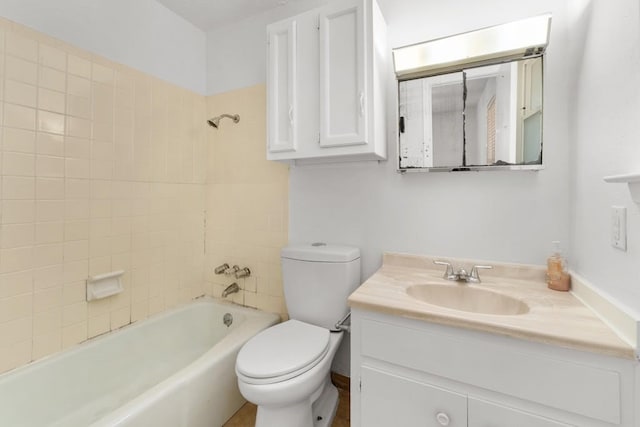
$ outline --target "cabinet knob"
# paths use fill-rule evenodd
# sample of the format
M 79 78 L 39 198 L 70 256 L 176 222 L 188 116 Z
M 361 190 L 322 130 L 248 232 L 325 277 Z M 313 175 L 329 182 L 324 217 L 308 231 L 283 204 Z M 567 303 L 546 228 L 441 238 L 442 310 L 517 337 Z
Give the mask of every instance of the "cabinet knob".
M 440 412 L 436 414 L 436 419 L 440 426 L 447 426 L 450 424 L 450 420 L 449 416 L 445 413 L 444 412 Z
M 364 93 L 362 92 L 360 92 L 359 97 L 360 115 L 360 116 L 364 116 L 364 107 L 365 109 L 364 100 Z
M 293 106 L 290 106 L 288 112 L 289 120 L 291 125 L 295 124 L 294 123 L 293 110 Z

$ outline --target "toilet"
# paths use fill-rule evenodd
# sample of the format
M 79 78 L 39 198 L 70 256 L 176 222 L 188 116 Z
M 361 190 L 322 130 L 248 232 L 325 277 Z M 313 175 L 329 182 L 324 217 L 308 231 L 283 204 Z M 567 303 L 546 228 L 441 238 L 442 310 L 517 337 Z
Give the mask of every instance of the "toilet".
M 336 412 L 338 401 L 338 392 L 330 379 L 331 363 L 345 332 L 336 329 L 335 325 L 348 313 L 347 298 L 360 284 L 360 251 L 356 248 L 318 243 L 286 247 L 281 252 L 284 293 L 290 320 L 266 329 L 249 340 L 239 352 L 236 363 L 236 371 L 240 391 L 247 400 L 257 405 L 256 427 L 321 427 L 330 426 Z

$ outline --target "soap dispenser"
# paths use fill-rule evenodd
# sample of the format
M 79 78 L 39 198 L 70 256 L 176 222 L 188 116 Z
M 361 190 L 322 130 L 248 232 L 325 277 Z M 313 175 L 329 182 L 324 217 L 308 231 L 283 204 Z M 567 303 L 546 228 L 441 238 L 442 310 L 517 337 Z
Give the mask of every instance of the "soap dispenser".
M 566 269 L 566 263 L 562 256 L 560 248 L 560 241 L 552 241 L 554 247 L 552 255 L 547 259 L 547 268 L 546 279 L 548 287 L 553 290 L 560 291 L 568 291 L 570 288 L 570 277 Z

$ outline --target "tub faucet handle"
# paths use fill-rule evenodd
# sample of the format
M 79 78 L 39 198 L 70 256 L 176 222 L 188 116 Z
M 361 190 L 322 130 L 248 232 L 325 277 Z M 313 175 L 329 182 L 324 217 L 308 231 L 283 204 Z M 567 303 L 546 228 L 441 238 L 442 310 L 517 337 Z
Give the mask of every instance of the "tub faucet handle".
M 226 263 L 223 264 L 218 266 L 214 268 L 214 273 L 217 275 L 223 274 L 224 273 L 230 268 L 228 264 Z
M 249 268 L 247 267 L 244 268 L 239 270 L 235 272 L 235 276 L 237 280 L 238 279 L 250 276 L 251 274 L 251 272 Z

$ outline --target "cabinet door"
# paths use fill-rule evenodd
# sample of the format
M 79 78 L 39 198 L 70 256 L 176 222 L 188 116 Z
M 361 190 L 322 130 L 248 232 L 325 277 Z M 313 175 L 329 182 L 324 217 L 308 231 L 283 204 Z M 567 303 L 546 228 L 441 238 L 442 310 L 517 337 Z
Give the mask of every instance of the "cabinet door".
M 570 427 L 570 425 L 521 411 L 478 399 L 469 397 L 468 402 L 468 426 L 473 427 Z
M 320 145 L 324 147 L 366 144 L 367 94 L 365 88 L 365 35 L 363 21 L 363 0 L 346 0 L 321 10 L 319 19 L 320 35 Z
M 268 149 L 271 153 L 290 151 L 295 151 L 297 143 L 296 136 L 296 117 L 297 113 L 296 98 L 296 19 L 272 25 L 268 29 L 268 83 L 267 87 L 268 109 Z
M 437 427 L 441 426 L 456 427 L 462 427 L 467 425 L 467 405 L 466 396 L 448 391 L 437 387 L 413 381 L 403 377 L 362 366 L 361 373 L 361 425 L 368 427 L 388 427 L 392 426 L 413 427 Z

